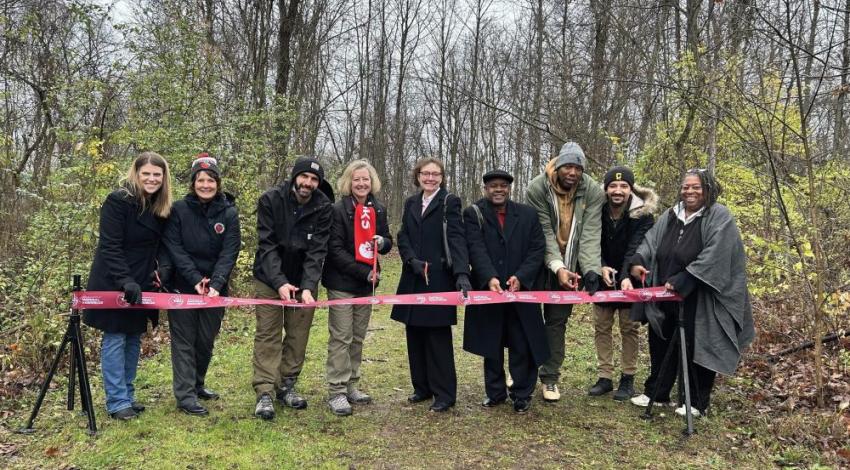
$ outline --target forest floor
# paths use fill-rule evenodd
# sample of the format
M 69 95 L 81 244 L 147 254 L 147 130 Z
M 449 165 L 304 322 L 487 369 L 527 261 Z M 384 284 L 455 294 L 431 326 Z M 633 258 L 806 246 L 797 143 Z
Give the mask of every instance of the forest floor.
M 696 420 L 697 434 L 689 438 L 682 437 L 683 421 L 668 409 L 651 422 L 639 418 L 642 409 L 604 397 L 590 398 L 585 391 L 597 378 L 590 307 L 575 310 L 568 329 L 568 355 L 562 370 L 560 403 L 544 403 L 537 391 L 529 414 L 516 415 L 509 404 L 492 409 L 480 407 L 483 396 L 482 360 L 461 350 L 463 315 L 454 331 L 458 384 L 458 405 L 446 414 L 428 413 L 427 403 L 411 405 L 405 400 L 410 391 L 403 326 L 389 319 L 389 307 L 376 307 L 365 343 L 362 386 L 375 399 L 372 405 L 356 406 L 352 417 L 339 418 L 328 411 L 324 378 L 327 334 L 326 310 L 317 310 L 299 388 L 309 401 L 309 408 L 299 411 L 277 407 L 277 418 L 269 423 L 253 417 L 255 400 L 251 385 L 251 359 L 254 322 L 251 309 L 229 309 L 206 383 L 222 395 L 221 400 L 209 402 L 210 416 L 193 418 L 177 411 L 172 397 L 170 354 L 162 327 L 152 340 L 148 338 L 137 378 L 137 398 L 148 407 L 139 419 L 117 423 L 106 416 L 98 362 L 89 360 L 99 429 L 95 437 L 87 435 L 85 416 L 65 410 L 66 372 L 60 372 L 36 422 L 34 435 L 20 435 L 12 432 L 24 424 L 37 392 L 35 384 L 16 399 L 5 400 L 0 409 L 0 468 L 282 468 L 303 467 L 358 468 L 762 468 L 778 466 L 836 468 L 842 465 L 841 455 L 821 453 L 816 437 L 838 422 L 830 413 L 764 411 L 751 400 L 753 384 L 745 377 L 718 380 L 710 417 Z M 390 259 L 380 293 L 388 293 L 395 287 L 399 265 Z M 646 377 L 648 360 L 643 339 L 638 384 Z

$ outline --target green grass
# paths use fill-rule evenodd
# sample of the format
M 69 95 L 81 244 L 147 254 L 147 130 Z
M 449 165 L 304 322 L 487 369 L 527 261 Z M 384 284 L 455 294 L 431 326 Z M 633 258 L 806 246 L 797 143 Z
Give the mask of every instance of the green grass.
M 478 405 L 483 397 L 481 358 L 461 351 L 462 319 L 454 332 L 458 382 L 458 405 L 446 414 L 427 413 L 427 403 L 409 406 L 405 399 L 410 390 L 403 326 L 390 320 L 388 307 L 375 308 L 365 346 L 362 387 L 374 397 L 374 404 L 356 407 L 353 417 L 337 418 L 327 410 L 324 374 L 327 334 L 326 311 L 318 310 L 299 387 L 310 403 L 305 411 L 279 408 L 273 423 L 253 418 L 254 394 L 251 387 L 253 322 L 252 310 L 229 310 L 206 383 L 224 397 L 210 404 L 210 417 L 199 418 L 177 413 L 172 393 L 169 348 L 139 365 L 137 397 L 149 407 L 140 419 L 124 423 L 107 419 L 97 363 L 90 366 L 99 430 L 96 437 L 87 436 L 85 417 L 65 410 L 64 381 L 49 393 L 36 424 L 36 434 L 24 437 L 8 431 L 24 424 L 36 392 L 30 389 L 22 400 L 2 405 L 4 428 L 0 429 L 0 449 L 15 448 L 0 454 L 0 467 L 25 468 L 204 468 L 355 467 L 426 468 L 440 467 L 653 468 L 749 468 L 818 462 L 817 452 L 806 447 L 778 443 L 767 431 L 767 423 L 755 417 L 750 403 L 718 386 L 713 405 L 715 414 L 710 418 L 697 421 L 698 434 L 688 439 L 681 438 L 682 422 L 669 412 L 651 422 L 641 420 L 638 408 L 609 399 L 587 397 L 586 390 L 596 379 L 590 308 L 578 308 L 568 327 L 568 353 L 561 381 L 562 401 L 555 404 L 542 403 L 537 394 L 528 415 L 515 415 L 509 405 L 487 410 Z M 393 291 L 399 270 L 398 261 L 389 259 L 381 294 Z M 641 365 L 648 363 L 643 340 Z M 638 374 L 639 384 L 646 375 L 643 369 Z

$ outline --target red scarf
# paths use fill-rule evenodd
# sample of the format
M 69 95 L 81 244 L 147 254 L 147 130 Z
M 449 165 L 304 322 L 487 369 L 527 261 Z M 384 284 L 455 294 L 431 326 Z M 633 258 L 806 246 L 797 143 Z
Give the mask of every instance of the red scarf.
M 373 207 L 355 203 L 354 218 L 354 248 L 356 261 L 369 265 L 373 265 L 375 257 L 372 240 L 376 232 L 376 213 Z

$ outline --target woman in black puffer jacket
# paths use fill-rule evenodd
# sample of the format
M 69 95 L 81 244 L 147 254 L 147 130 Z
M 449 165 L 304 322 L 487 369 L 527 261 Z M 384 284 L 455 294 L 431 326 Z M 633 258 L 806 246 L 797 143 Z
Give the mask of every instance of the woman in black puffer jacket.
M 232 196 L 222 192 L 219 170 L 216 160 L 203 152 L 194 160 L 191 171 L 191 193 L 175 203 L 166 228 L 164 239 L 173 272 L 173 282 L 169 285 L 175 291 L 212 297 L 227 294 L 228 280 L 238 257 L 241 245 L 240 228 L 237 209 Z M 190 415 L 208 415 L 208 410 L 198 403 L 198 399 L 218 399 L 218 394 L 205 387 L 205 376 L 211 360 L 215 337 L 220 329 L 224 313 L 224 307 L 212 308 L 168 310 L 171 339 L 173 377 L 173 387 L 178 409 Z

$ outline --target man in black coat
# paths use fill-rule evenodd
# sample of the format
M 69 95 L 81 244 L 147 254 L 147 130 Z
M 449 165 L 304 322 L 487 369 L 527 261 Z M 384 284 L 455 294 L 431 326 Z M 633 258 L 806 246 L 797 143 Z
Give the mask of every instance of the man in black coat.
M 465 228 L 472 274 L 472 285 L 477 290 L 488 290 L 501 295 L 509 295 L 532 286 L 543 264 L 545 245 L 544 237 L 537 213 L 532 207 L 510 201 L 510 193 L 513 177 L 505 171 L 493 170 L 483 176 L 485 196 L 464 211 Z M 503 403 L 508 397 L 504 367 L 504 346 L 509 349 L 509 368 L 513 381 L 509 392 L 515 411 L 522 413 L 528 410 L 537 377 L 537 369 L 550 355 L 540 305 L 527 303 L 505 303 L 466 307 L 464 336 L 464 350 L 484 357 L 485 399 L 482 406 L 492 407 Z
M 332 201 L 319 189 L 324 179 L 323 168 L 315 158 L 300 158 L 294 165 L 290 180 L 265 192 L 258 201 L 258 245 L 253 269 L 257 298 L 297 300 L 307 303 L 313 302 L 327 252 L 327 244 L 333 216 Z M 295 384 L 303 366 L 315 308 L 285 308 L 269 305 L 257 305 L 256 310 L 257 323 L 254 344 L 252 384 L 257 396 L 255 415 L 267 420 L 274 418 L 273 393 L 282 405 L 298 409 L 306 408 L 308 402 L 295 391 Z
M 623 279 L 628 277 L 628 262 L 654 222 L 653 213 L 657 204 L 657 197 L 653 190 L 635 185 L 633 172 L 627 167 L 617 166 L 607 172 L 603 180 L 607 200 L 602 209 L 602 226 L 601 249 L 603 281 L 607 289 L 617 289 Z M 594 305 L 595 344 L 598 360 L 598 381 L 588 390 L 589 396 L 600 396 L 613 390 L 613 342 L 612 331 L 614 320 L 618 319 L 622 343 L 622 373 L 614 399 L 620 401 L 630 400 L 634 392 L 633 382 L 637 367 L 639 332 L 639 323 L 630 319 L 630 303 L 602 303 Z

